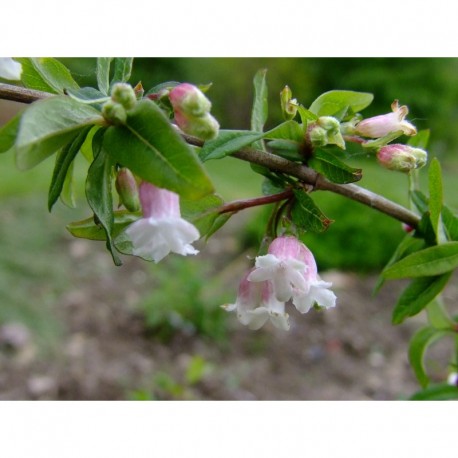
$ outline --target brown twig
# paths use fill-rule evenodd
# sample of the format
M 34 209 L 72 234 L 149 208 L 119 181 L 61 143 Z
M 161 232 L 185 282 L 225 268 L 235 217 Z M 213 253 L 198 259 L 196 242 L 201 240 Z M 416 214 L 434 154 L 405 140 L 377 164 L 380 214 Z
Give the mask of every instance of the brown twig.
M 299 163 L 293 162 L 273 154 L 251 148 L 243 148 L 231 154 L 235 158 L 266 167 L 273 171 L 284 173 L 297 178 L 301 181 L 312 186 L 314 190 L 321 190 L 336 193 L 373 208 L 413 227 L 417 227 L 420 221 L 420 217 L 409 210 L 375 193 L 354 184 L 338 184 L 330 182 L 314 170 Z M 52 96 L 49 93 L 31 90 L 16 86 L 5 84 L 0 84 L 0 98 L 26 103 L 31 103 L 37 100 Z M 188 135 L 182 134 L 187 143 L 196 146 L 203 146 L 203 141 Z

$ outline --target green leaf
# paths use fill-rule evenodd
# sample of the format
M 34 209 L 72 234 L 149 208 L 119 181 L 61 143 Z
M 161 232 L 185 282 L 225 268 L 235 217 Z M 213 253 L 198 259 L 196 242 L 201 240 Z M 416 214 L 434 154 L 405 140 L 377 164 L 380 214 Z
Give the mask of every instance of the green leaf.
M 105 232 L 107 241 L 107 248 L 112 255 L 114 263 L 118 266 L 122 264 L 112 240 L 112 236 L 114 224 L 112 189 L 112 159 L 102 146 L 103 137 L 105 132 L 104 130 L 98 130 L 93 139 L 94 160 L 89 168 L 86 183 L 86 197 L 89 205 L 100 222 Z
M 109 100 L 111 98 L 94 88 L 90 87 L 83 87 L 85 88 L 74 89 L 70 89 L 66 90 L 67 95 L 78 102 L 84 104 L 100 104 Z
M 56 157 L 56 161 L 50 186 L 48 196 L 48 208 L 50 212 L 53 206 L 61 194 L 67 177 L 71 173 L 70 169 L 74 159 L 79 151 L 91 127 L 89 126 L 82 129 L 78 135 L 60 151 Z
M 417 331 L 412 338 L 409 345 L 409 360 L 413 370 L 421 386 L 424 388 L 429 384 L 429 378 L 426 373 L 424 366 L 424 356 L 428 347 L 439 339 L 450 333 L 450 331 L 440 330 L 428 326 Z
M 410 235 L 406 235 L 403 239 L 398 246 L 379 277 L 377 282 L 374 288 L 373 294 L 377 293 L 383 285 L 385 281 L 385 279 L 383 275 L 386 269 L 392 265 L 409 254 L 413 253 L 424 248 L 425 244 L 423 240 L 414 238 Z
M 217 138 L 206 142 L 199 153 L 199 156 L 202 161 L 206 161 L 212 159 L 220 159 L 247 146 L 264 137 L 265 134 L 261 133 L 244 130 L 220 130 Z
M 369 93 L 358 92 L 342 90 L 333 90 L 320 95 L 312 104 L 309 109 L 309 111 L 318 116 L 334 116 L 341 120 L 348 111 L 351 111 L 347 114 L 357 113 L 370 105 L 373 99 L 373 95 Z
M 429 171 L 429 207 L 431 223 L 434 231 L 436 235 L 436 239 L 439 244 L 443 241 L 443 231 L 441 223 L 441 214 L 443 203 L 443 193 L 442 176 L 440 164 L 437 158 L 433 158 L 430 164 Z
M 400 297 L 393 311 L 392 320 L 392 324 L 400 324 L 408 317 L 414 316 L 423 310 L 445 287 L 452 273 L 450 272 L 437 276 L 415 278 L 404 291 Z
M 458 387 L 450 385 L 446 383 L 433 385 L 424 390 L 418 392 L 411 396 L 410 400 L 428 400 L 432 401 L 449 400 L 458 399 Z
M 428 211 L 428 204 L 429 200 L 428 199 L 421 191 L 416 190 L 411 192 L 410 193 L 410 197 L 415 206 L 420 213 L 423 214 Z
M 293 120 L 288 120 L 290 121 L 286 121 L 274 128 L 264 134 L 264 138 L 269 139 L 279 139 L 290 140 L 295 141 L 300 143 L 304 141 L 304 135 L 303 130 L 300 124 Z
M 20 120 L 22 115 L 22 112 L 17 114 L 12 118 L 5 124 L 0 128 L 0 154 L 8 151 L 13 147 L 18 133 Z
M 308 164 L 327 178 L 331 182 L 343 184 L 359 181 L 362 177 L 362 170 L 350 167 L 341 161 L 333 154 L 324 149 L 317 149 Z
M 299 141 L 303 141 L 303 130 L 297 122 L 291 120 L 285 122 L 265 133 L 262 133 L 244 130 L 220 130 L 217 138 L 213 140 L 205 142 L 205 143 L 199 154 L 202 161 L 206 161 L 212 159 L 220 159 L 241 149 L 250 145 L 263 138 L 270 139 L 281 139 Z
M 106 232 L 101 224 L 97 224 L 94 220 L 94 217 L 90 217 L 80 221 L 70 223 L 66 227 L 71 234 L 76 237 L 99 241 L 107 241 Z M 112 237 L 115 238 L 124 231 L 125 228 L 142 217 L 140 213 L 132 213 L 125 210 L 112 212 L 114 218 L 113 222 Z
M 205 234 L 205 240 L 207 240 L 215 233 L 225 225 L 229 220 L 236 212 L 225 212 L 227 213 L 220 214 L 216 214 L 216 217 L 215 217 L 211 226 Z
M 454 215 L 452 211 L 448 207 L 444 206 L 442 210 L 442 218 L 444 226 L 448 239 L 452 241 L 458 241 L 458 217 Z
M 142 100 L 130 111 L 125 125 L 109 127 L 104 137 L 104 147 L 110 156 L 116 161 L 129 169 L 141 178 L 159 187 L 168 189 L 190 199 L 197 199 L 213 192 L 213 186 L 202 165 L 193 150 L 173 127 L 160 109 L 151 100 Z
M 180 199 L 180 207 L 183 218 L 189 221 L 196 226 L 200 233 L 201 237 L 205 236 L 209 232 L 218 216 L 216 210 L 224 204 L 223 198 L 216 194 L 210 194 L 198 200 Z
M 21 119 L 15 146 L 17 166 L 21 169 L 28 169 L 36 165 L 68 143 L 78 135 L 78 131 L 87 126 L 104 121 L 98 111 L 89 106 L 80 104 L 67 96 L 56 96 L 35 102 L 25 111 Z
M 78 85 L 74 80 L 69 70 L 60 62 L 53 58 L 19 58 L 18 61 L 23 65 L 22 82 L 28 88 L 54 93 L 63 94 L 65 89 L 78 89 Z
M 407 142 L 407 144 L 413 147 L 424 149 L 426 149 L 429 143 L 430 131 L 429 129 L 425 129 L 417 132 L 417 134 L 409 138 Z
M 298 110 L 301 120 L 303 124 L 303 128 L 305 129 L 309 123 L 318 120 L 318 116 L 311 111 L 306 109 L 303 105 L 299 105 Z
M 82 154 L 89 163 L 93 163 L 92 162 L 94 158 L 92 147 L 92 141 L 95 134 L 101 127 L 102 126 L 93 126 L 87 135 L 86 138 L 81 147 L 80 150 Z
M 255 91 L 254 95 L 254 99 L 251 116 L 251 130 L 257 132 L 263 132 L 264 125 L 267 119 L 268 113 L 268 95 L 266 77 L 267 69 L 262 69 L 257 72 L 253 81 Z M 263 150 L 265 149 L 263 144 L 260 140 L 255 143 L 254 147 Z
M 105 58 L 97 58 L 97 62 L 96 73 L 98 88 L 103 94 L 108 95 L 109 93 L 109 86 L 110 68 L 111 62 L 113 58 L 103 57 Z
M 61 200 L 63 204 L 70 208 L 75 208 L 76 206 L 74 191 L 74 175 L 73 177 L 74 169 L 74 162 L 72 162 L 69 167 L 66 175 L 64 181 L 62 189 L 60 196 L 60 200 Z
M 130 78 L 132 70 L 133 58 L 114 58 L 114 74 L 110 86 L 111 88 L 115 83 L 122 82 L 127 82 Z
M 454 269 L 458 266 L 458 242 L 447 242 L 437 246 L 429 247 L 411 254 L 389 267 L 383 272 L 383 276 L 388 279 L 395 279 L 413 277 L 433 276 L 446 273 Z
M 305 191 L 299 190 L 294 190 L 294 194 L 296 199 L 292 207 L 291 211 L 292 221 L 300 231 L 320 232 L 324 232 L 333 221 L 327 218 L 315 204 L 310 196 Z

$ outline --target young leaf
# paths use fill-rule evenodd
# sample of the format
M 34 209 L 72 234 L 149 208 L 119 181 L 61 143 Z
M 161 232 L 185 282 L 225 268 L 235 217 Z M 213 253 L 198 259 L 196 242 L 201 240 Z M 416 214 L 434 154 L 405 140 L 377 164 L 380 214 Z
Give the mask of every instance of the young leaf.
M 301 146 L 298 142 L 290 140 L 285 140 L 279 139 L 277 140 L 273 140 L 268 143 L 268 147 L 272 150 L 273 154 L 275 154 L 292 161 L 300 161 L 303 159 L 300 153 Z
M 20 121 L 19 130 L 15 145 L 16 159 L 17 166 L 23 170 L 33 167 L 68 143 L 77 136 L 79 131 L 83 128 L 104 121 L 99 112 L 90 106 L 80 104 L 67 96 L 56 96 L 35 102 L 25 111 Z
M 106 232 L 102 226 L 94 221 L 94 217 L 90 217 L 80 221 L 70 223 L 66 227 L 71 234 L 76 237 L 99 241 L 107 241 Z M 115 238 L 129 225 L 136 221 L 141 217 L 140 213 L 132 213 L 125 210 L 112 212 L 114 217 L 112 232 L 112 237 Z
M 105 95 L 109 95 L 109 84 L 110 68 L 111 62 L 113 58 L 109 58 L 103 57 L 105 58 L 97 58 L 97 62 L 96 73 L 98 87 L 101 92 Z
M 304 141 L 304 136 L 302 128 L 299 123 L 293 120 L 288 120 L 290 121 L 286 121 L 265 133 L 264 138 L 269 139 L 279 139 L 290 140 L 295 141 L 300 143 Z
M 159 108 L 151 100 L 141 100 L 129 114 L 125 126 L 109 127 L 104 138 L 104 147 L 109 155 L 116 161 L 129 169 L 141 178 L 159 187 L 168 189 L 190 199 L 197 199 L 213 192 L 213 186 L 199 160 L 192 149 L 182 138 Z
M 306 129 L 308 123 L 318 120 L 318 116 L 311 111 L 306 109 L 303 105 L 299 105 L 298 110 L 303 126 L 304 129 Z
M 114 58 L 114 74 L 110 86 L 111 88 L 115 83 L 122 82 L 127 82 L 130 78 L 132 70 L 133 58 Z
M 450 331 L 440 330 L 428 326 L 417 331 L 412 338 L 409 345 L 409 360 L 413 370 L 421 386 L 424 388 L 429 384 L 429 378 L 426 373 L 424 366 L 424 356 L 426 351 L 429 346 L 442 337 L 450 333 Z
M 48 196 L 48 208 L 50 212 L 53 206 L 61 194 L 67 176 L 74 159 L 79 151 L 91 127 L 90 125 L 81 130 L 74 140 L 69 143 L 60 151 L 56 157 L 56 161 L 50 186 Z
M 347 111 L 347 107 L 352 113 L 358 112 L 369 106 L 373 99 L 373 94 L 342 90 L 333 90 L 320 95 L 312 104 L 309 109 L 309 111 L 318 116 L 334 116 L 341 120 L 343 116 Z
M 263 133 L 241 130 L 220 130 L 217 138 L 206 142 L 205 143 L 199 154 L 200 159 L 204 162 L 211 159 L 220 159 L 247 146 L 264 137 Z
M 400 243 L 398 246 L 379 277 L 377 282 L 374 288 L 373 294 L 375 295 L 380 289 L 384 285 L 385 279 L 383 275 L 386 269 L 392 265 L 409 254 L 413 253 L 424 248 L 425 244 L 423 240 L 414 238 L 407 234 L 404 239 Z
M 411 192 L 410 193 L 410 197 L 415 206 L 420 213 L 423 214 L 428 211 L 428 199 L 421 191 L 415 190 Z
M 264 125 L 267 119 L 268 113 L 268 97 L 266 77 L 267 69 L 262 69 L 257 72 L 253 80 L 254 88 L 255 89 L 253 106 L 251 116 L 251 130 L 257 132 L 263 132 Z M 262 141 L 258 140 L 254 145 L 255 148 L 260 149 L 264 149 Z
M 84 104 L 89 104 L 94 105 L 103 103 L 111 98 L 107 96 L 101 92 L 94 88 L 90 87 L 83 87 L 85 88 L 74 89 L 70 89 L 66 90 L 67 95 L 78 102 Z
M 53 58 L 21 58 L 17 60 L 23 65 L 22 81 L 27 88 L 39 90 L 47 92 L 63 94 L 65 89 L 78 89 L 78 85 L 74 80 L 69 70 L 60 62 Z
M 450 272 L 438 276 L 426 277 L 422 277 L 414 279 L 401 295 L 393 311 L 392 320 L 392 324 L 400 324 L 408 317 L 414 316 L 423 310 L 445 287 L 452 273 Z
M 292 221 L 300 231 L 321 232 L 324 232 L 333 221 L 327 218 L 315 204 L 311 198 L 306 192 L 299 190 L 294 190 L 294 195 L 296 199 L 292 207 L 291 212 Z
M 291 120 L 283 123 L 267 132 L 263 133 L 243 130 L 220 130 L 217 138 L 206 142 L 200 152 L 199 156 L 203 162 L 212 159 L 218 159 L 222 158 L 254 143 L 262 138 L 271 139 L 281 139 L 297 141 L 303 141 L 303 135 L 302 129 L 298 123 Z
M 441 214 L 443 203 L 443 192 L 441 168 L 439 161 L 435 158 L 433 158 L 430 164 L 429 171 L 429 207 L 431 223 L 436 236 L 437 243 L 441 243 L 443 240 L 443 229 L 441 223 Z
M 395 279 L 413 277 L 434 276 L 446 273 L 454 269 L 458 266 L 458 242 L 447 242 L 440 245 L 427 248 L 409 255 L 384 270 L 383 275 L 386 279 Z
M 106 245 L 112 256 L 114 263 L 118 266 L 122 264 L 112 240 L 114 222 L 112 192 L 112 159 L 107 153 L 102 146 L 103 137 L 105 130 L 98 130 L 93 139 L 94 160 L 89 168 L 86 183 L 86 195 L 88 203 L 103 228 L 105 232 L 107 241 Z
M 317 149 L 308 164 L 323 175 L 330 181 L 336 183 L 344 184 L 359 181 L 362 177 L 362 170 L 350 167 L 341 161 L 334 155 L 323 149 Z
M 0 128 L 0 154 L 9 151 L 13 147 L 18 133 L 20 120 L 23 113 L 18 113 L 5 124 Z

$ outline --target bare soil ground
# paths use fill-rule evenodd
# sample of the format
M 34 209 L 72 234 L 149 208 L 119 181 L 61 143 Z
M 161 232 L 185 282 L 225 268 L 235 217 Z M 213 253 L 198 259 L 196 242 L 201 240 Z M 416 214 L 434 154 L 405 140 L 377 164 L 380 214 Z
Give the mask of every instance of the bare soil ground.
M 137 306 L 142 295 L 150 289 L 144 262 L 128 257 L 122 268 L 114 268 L 108 255 L 101 244 L 65 237 L 61 248 L 64 254 L 72 258 L 72 287 L 59 297 L 54 308 L 65 330 L 51 350 L 41 351 L 28 329 L 20 324 L 4 323 L 0 330 L 0 399 L 9 400 L 51 399 L 62 400 L 183 399 L 218 400 L 388 400 L 405 399 L 419 388 L 408 363 L 407 348 L 409 338 L 423 322 L 423 317 L 413 318 L 400 326 L 392 326 L 390 322 L 392 308 L 404 284 L 400 282 L 387 284 L 375 298 L 371 295 L 377 277 L 338 272 L 324 272 L 323 278 L 333 282 L 339 305 L 332 310 L 301 315 L 291 310 L 291 332 L 283 332 L 269 325 L 257 332 L 246 330 L 232 314 L 228 319 L 230 328 L 227 344 L 217 344 L 208 338 L 177 332 L 166 344 L 146 329 L 144 319 Z M 227 251 L 234 249 L 234 237 L 226 233 L 210 241 L 205 251 L 221 264 Z M 226 285 L 236 293 L 237 281 L 248 262 L 244 255 L 239 255 L 227 271 Z M 190 366 L 198 358 L 205 366 L 194 379 L 188 375 Z M 437 364 L 429 367 L 437 381 L 446 378 L 445 368 Z M 452 285 L 447 291 L 448 299 L 457 300 L 458 288 Z M 434 357 L 441 359 L 447 352 L 446 348 L 433 349 Z

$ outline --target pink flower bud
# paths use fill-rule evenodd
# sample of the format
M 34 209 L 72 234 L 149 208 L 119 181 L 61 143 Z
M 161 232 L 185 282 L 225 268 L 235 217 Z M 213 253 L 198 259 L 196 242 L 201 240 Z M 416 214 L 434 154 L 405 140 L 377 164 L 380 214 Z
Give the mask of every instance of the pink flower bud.
M 182 83 L 171 90 L 169 94 L 169 98 L 173 108 L 174 112 L 175 121 L 179 128 L 184 132 L 204 140 L 214 139 L 218 134 L 219 126 L 217 121 L 210 113 L 211 103 L 201 91 L 195 86 L 188 83 Z
M 172 89 L 169 94 L 170 101 L 174 110 L 177 110 L 186 115 L 195 116 L 201 116 L 209 112 L 211 108 L 211 103 L 203 93 L 194 85 L 187 83 L 182 83 Z
M 139 193 L 136 180 L 134 176 L 131 171 L 127 168 L 123 167 L 118 172 L 115 183 L 116 189 L 120 198 L 121 203 L 125 206 L 128 211 L 134 212 L 138 211 L 140 207 Z
M 408 106 L 399 106 L 398 100 L 395 100 L 391 106 L 393 112 L 383 115 L 373 117 L 360 121 L 356 126 L 356 134 L 366 137 L 373 138 L 378 138 L 383 137 L 393 132 L 400 131 L 409 136 L 416 135 L 417 131 L 415 126 L 405 120 L 408 113 Z
M 405 173 L 407 173 L 416 168 L 420 168 L 426 164 L 427 158 L 427 152 L 419 148 L 415 148 L 408 145 L 400 144 L 392 144 L 382 147 L 377 154 L 377 158 L 380 164 L 387 169 L 399 171 Z

